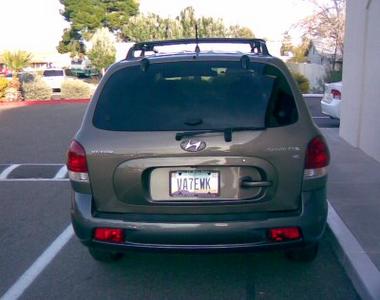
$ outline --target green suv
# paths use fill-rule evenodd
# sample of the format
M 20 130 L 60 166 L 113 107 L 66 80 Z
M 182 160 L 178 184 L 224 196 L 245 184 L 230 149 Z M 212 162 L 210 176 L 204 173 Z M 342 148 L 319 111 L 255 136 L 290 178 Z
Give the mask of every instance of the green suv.
M 268 53 L 265 41 L 258 39 L 225 39 L 213 38 L 147 42 L 135 44 L 129 51 L 126 59 L 111 66 L 101 81 L 87 109 L 81 126 L 69 148 L 67 165 L 73 191 L 71 214 L 73 226 L 77 236 L 88 247 L 94 259 L 106 261 L 119 258 L 123 252 L 133 249 L 199 250 L 283 249 L 290 259 L 311 260 L 317 255 L 318 243 L 324 231 L 327 216 L 326 185 L 329 154 L 325 141 L 312 119 L 294 80 L 283 62 Z M 231 50 L 231 45 L 244 51 L 223 50 L 227 44 Z M 185 51 L 179 51 L 180 44 Z

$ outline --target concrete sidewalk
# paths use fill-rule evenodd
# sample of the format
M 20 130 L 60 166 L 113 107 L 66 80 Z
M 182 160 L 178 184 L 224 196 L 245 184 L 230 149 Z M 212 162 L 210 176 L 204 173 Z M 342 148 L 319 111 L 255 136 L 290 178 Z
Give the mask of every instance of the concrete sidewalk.
M 327 140 L 331 154 L 331 161 L 329 169 L 328 194 L 328 199 L 332 207 L 329 214 L 329 226 L 336 238 L 338 256 L 356 288 L 363 299 L 380 299 L 380 181 L 380 163 L 367 155 L 359 149 L 352 146 L 339 137 L 339 128 L 325 128 L 321 130 Z M 339 226 L 340 218 L 342 222 Z M 335 221 L 336 217 L 339 221 Z

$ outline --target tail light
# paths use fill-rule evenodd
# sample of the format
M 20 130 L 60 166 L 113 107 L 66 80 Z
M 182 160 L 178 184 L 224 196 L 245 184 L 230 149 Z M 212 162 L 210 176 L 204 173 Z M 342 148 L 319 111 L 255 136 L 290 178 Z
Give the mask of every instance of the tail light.
M 110 242 L 117 243 L 123 243 L 124 241 L 124 234 L 122 229 L 114 228 L 97 228 L 94 230 L 93 237 L 94 239 L 100 241 Z
M 329 163 L 330 158 L 329 151 L 327 145 L 325 141 L 322 136 L 317 136 L 310 141 L 307 148 L 306 153 L 305 164 L 304 177 L 308 178 L 309 177 L 313 177 L 322 176 L 327 174 L 327 167 Z
M 69 177 L 72 181 L 81 182 L 89 182 L 88 170 L 85 150 L 83 146 L 75 140 L 73 140 L 70 145 L 67 156 L 67 166 Z
M 332 88 L 331 93 L 333 99 L 341 100 L 341 92 L 339 90 L 333 89 Z
M 297 240 L 301 238 L 302 236 L 300 229 L 297 227 L 286 227 L 282 228 L 277 228 L 269 229 L 268 232 L 268 236 L 270 240 L 276 241 L 278 242 L 292 240 Z

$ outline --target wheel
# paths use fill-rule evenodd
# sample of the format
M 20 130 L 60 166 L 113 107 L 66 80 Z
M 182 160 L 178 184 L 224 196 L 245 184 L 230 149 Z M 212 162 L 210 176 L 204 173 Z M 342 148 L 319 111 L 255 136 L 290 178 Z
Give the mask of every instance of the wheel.
M 295 261 L 305 262 L 309 262 L 313 261 L 316 257 L 318 253 L 319 246 L 318 242 L 314 244 L 310 245 L 300 248 L 288 250 L 285 253 L 286 257 L 290 260 Z
M 88 249 L 90 254 L 95 260 L 103 262 L 111 262 L 119 260 L 123 257 L 123 254 L 121 253 L 117 253 L 109 251 L 97 249 L 92 247 L 89 247 Z

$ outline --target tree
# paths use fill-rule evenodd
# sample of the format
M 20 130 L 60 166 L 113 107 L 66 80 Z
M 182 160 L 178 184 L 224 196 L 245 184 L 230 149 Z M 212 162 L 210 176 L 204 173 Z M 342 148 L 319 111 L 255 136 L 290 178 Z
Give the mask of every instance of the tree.
M 155 14 L 150 14 L 146 16 L 142 15 L 134 16 L 129 19 L 128 25 L 123 28 L 123 35 L 130 40 L 138 42 L 141 41 L 162 39 L 166 37 L 166 38 L 170 38 L 173 36 L 169 36 L 169 30 L 165 28 L 171 26 L 169 20 L 164 20 L 159 16 Z
M 112 32 L 120 38 L 122 38 L 121 32 L 124 25 L 128 20 L 130 16 L 135 16 L 138 12 L 138 2 L 134 0 L 59 0 L 65 6 L 61 13 L 64 17 L 66 21 L 70 22 L 70 28 L 65 29 L 61 40 L 57 48 L 60 53 L 65 53 L 70 52 L 72 56 L 85 53 L 85 49 L 83 45 L 83 40 L 90 40 L 95 31 L 99 28 L 106 27 Z
M 168 39 L 191 38 L 195 38 L 195 25 L 198 25 L 198 33 L 199 37 L 243 37 L 250 38 L 255 36 L 250 29 L 245 27 L 241 27 L 237 25 L 226 27 L 222 19 L 215 19 L 211 17 L 206 17 L 196 18 L 195 11 L 192 7 L 188 7 L 180 12 L 179 16 L 173 19 L 169 18 L 162 18 L 156 14 L 140 15 L 130 17 L 128 23 L 123 27 L 122 34 L 125 39 L 137 42 L 142 41 Z
M 224 37 L 227 35 L 227 31 L 222 19 L 216 19 L 216 20 L 211 17 L 202 17 L 196 20 L 196 21 L 198 28 L 198 33 L 199 37 Z
M 304 36 L 310 39 L 316 38 L 322 40 L 333 48 L 333 70 L 335 66 L 336 59 L 338 55 L 343 55 L 344 49 L 344 35 L 345 13 L 345 0 L 330 0 L 322 2 L 315 0 L 307 0 L 310 2 L 316 7 L 316 12 L 312 15 L 302 20 L 298 25 L 298 27 L 302 28 L 304 32 Z
M 297 46 L 293 46 L 291 52 L 292 50 L 293 57 L 288 60 L 288 62 L 299 63 L 303 63 L 307 62 L 307 55 L 309 50 L 310 44 L 310 40 L 304 37 L 302 40 L 301 44 Z
M 78 31 L 74 30 L 71 28 L 66 28 L 68 29 L 64 29 L 64 33 L 63 34 L 62 39 L 57 47 L 57 49 L 59 53 L 70 53 L 71 58 L 75 57 L 79 57 L 85 53 L 85 47 L 80 35 Z
M 101 71 L 104 75 L 104 70 L 110 65 L 115 62 L 116 54 L 116 50 L 114 42 L 114 37 L 108 28 L 101 28 L 96 31 L 91 40 L 92 46 L 88 53 L 88 56 L 91 61 L 92 65 L 99 71 Z
M 283 35 L 282 44 L 280 50 L 281 57 L 282 56 L 288 55 L 288 53 L 293 51 L 294 46 L 292 44 L 291 38 L 288 31 L 285 31 Z
M 195 37 L 195 25 L 197 22 L 195 15 L 195 11 L 193 7 L 189 6 L 191 7 L 187 7 L 181 11 L 179 17 L 178 15 L 176 19 L 180 22 L 182 30 L 182 34 L 181 37 L 184 38 L 191 38 Z
M 2 57 L 4 62 L 11 71 L 12 69 L 13 77 L 14 78 L 16 78 L 19 72 L 26 67 L 30 65 L 32 57 L 30 53 L 28 52 L 19 50 L 14 52 L 8 51 L 3 52 Z
M 255 36 L 253 32 L 247 27 L 242 27 L 238 25 L 234 25 L 229 27 L 227 36 L 233 38 L 254 38 Z
M 110 29 L 111 32 L 116 33 L 120 37 L 122 37 L 121 32 L 123 25 L 127 23 L 129 18 L 138 14 L 138 1 L 132 0 L 103 0 L 105 7 L 106 11 L 105 18 L 103 25 L 104 26 Z

